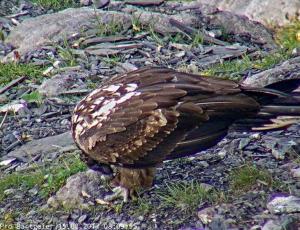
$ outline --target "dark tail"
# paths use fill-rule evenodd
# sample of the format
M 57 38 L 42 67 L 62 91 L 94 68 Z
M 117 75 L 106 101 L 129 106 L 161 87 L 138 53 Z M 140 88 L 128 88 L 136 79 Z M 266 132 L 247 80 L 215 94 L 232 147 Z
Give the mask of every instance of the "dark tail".
M 268 85 L 264 88 L 260 89 L 245 89 L 245 93 L 252 96 L 261 104 L 261 108 L 258 114 L 254 118 L 240 120 L 233 125 L 233 129 L 241 131 L 242 130 L 267 131 L 287 128 L 289 126 L 296 123 L 300 123 L 300 79 L 291 79 L 282 81 Z

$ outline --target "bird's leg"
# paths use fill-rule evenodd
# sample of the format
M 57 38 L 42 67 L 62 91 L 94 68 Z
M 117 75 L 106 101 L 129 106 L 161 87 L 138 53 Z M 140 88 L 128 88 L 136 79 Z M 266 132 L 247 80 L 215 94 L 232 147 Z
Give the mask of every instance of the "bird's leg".
M 114 193 L 105 197 L 105 200 L 110 201 L 114 200 L 118 198 L 123 198 L 123 201 L 126 202 L 131 198 L 131 199 L 136 197 L 138 191 L 142 188 L 150 188 L 152 185 L 156 169 L 152 167 L 150 168 L 137 169 L 129 168 L 117 168 L 117 173 L 115 178 L 113 180 L 111 185 L 115 187 L 113 190 Z

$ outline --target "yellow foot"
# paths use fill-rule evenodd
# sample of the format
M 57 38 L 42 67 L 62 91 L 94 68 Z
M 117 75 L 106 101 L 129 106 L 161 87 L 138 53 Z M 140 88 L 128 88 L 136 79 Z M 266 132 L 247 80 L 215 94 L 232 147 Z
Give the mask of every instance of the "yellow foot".
M 112 191 L 113 191 L 113 194 L 109 195 L 108 195 L 103 199 L 106 201 L 111 201 L 121 198 L 123 199 L 123 202 L 128 202 L 130 196 L 130 192 L 129 189 L 128 189 L 124 187 L 118 186 L 119 187 L 115 187 Z

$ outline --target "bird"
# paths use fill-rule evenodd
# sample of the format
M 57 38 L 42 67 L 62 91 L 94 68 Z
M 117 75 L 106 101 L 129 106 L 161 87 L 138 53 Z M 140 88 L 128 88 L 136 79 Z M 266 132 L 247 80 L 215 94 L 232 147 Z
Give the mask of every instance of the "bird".
M 141 189 L 151 188 L 156 172 L 156 168 L 162 165 L 164 161 L 189 156 L 205 150 L 215 145 L 225 137 L 232 129 L 267 132 L 271 130 L 282 129 L 300 121 L 300 97 L 295 91 L 300 85 L 300 79 L 285 80 L 262 87 L 251 86 L 229 80 L 180 72 L 168 68 L 158 67 L 144 67 L 124 74 L 115 76 L 106 81 L 82 99 L 74 108 L 71 125 L 73 139 L 82 152 L 81 156 L 90 168 L 101 168 L 101 165 L 114 168 L 114 178 L 110 181 L 114 187 L 112 195 L 108 195 L 106 200 L 121 198 L 126 202 L 135 197 Z

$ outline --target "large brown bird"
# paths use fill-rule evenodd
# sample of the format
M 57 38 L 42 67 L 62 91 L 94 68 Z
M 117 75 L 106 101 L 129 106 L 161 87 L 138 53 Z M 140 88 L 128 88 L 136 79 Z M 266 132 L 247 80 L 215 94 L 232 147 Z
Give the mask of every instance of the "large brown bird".
M 123 196 L 125 201 L 134 194 L 140 188 L 151 187 L 155 173 L 155 168 L 165 160 L 187 156 L 206 149 L 214 145 L 224 137 L 232 125 L 236 123 L 240 127 L 258 130 L 268 130 L 286 127 L 300 120 L 300 107 L 299 98 L 288 95 L 300 85 L 300 80 L 288 80 L 273 84 L 263 88 L 244 86 L 232 81 L 205 77 L 179 72 L 164 68 L 143 68 L 111 79 L 82 99 L 75 108 L 72 120 L 72 132 L 74 140 L 82 151 L 89 166 L 96 164 L 116 165 L 117 172 L 112 183 L 117 187 L 116 194 Z

